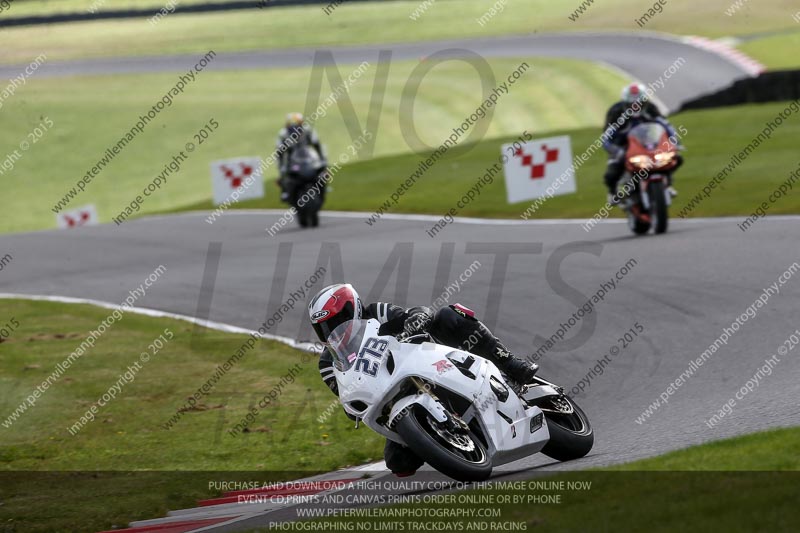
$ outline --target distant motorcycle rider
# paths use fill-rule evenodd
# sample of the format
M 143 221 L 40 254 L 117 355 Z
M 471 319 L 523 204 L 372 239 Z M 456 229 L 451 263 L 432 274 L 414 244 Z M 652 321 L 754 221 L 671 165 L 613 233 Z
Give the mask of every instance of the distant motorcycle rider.
M 302 114 L 297 112 L 287 114 L 285 126 L 280 130 L 276 143 L 276 153 L 278 157 L 279 178 L 278 183 L 281 189 L 281 201 L 290 202 L 294 186 L 288 178 L 288 170 L 292 152 L 297 146 L 306 145 L 313 147 L 325 162 L 325 155 L 324 148 L 312 127 L 306 123 Z
M 427 307 L 404 308 L 394 304 L 379 302 L 370 304 L 364 307 L 358 294 L 350 284 L 336 284 L 323 288 L 309 303 L 309 316 L 313 329 L 324 344 L 333 330 L 341 324 L 354 319 L 377 319 L 381 324 L 378 334 L 394 336 L 402 342 L 415 334 L 428 333 L 434 341 L 451 347 L 463 349 L 493 361 L 509 378 L 520 384 L 526 384 L 532 381 L 539 366 L 514 356 L 469 309 L 459 304 L 450 305 L 434 311 Z M 384 452 L 387 467 L 397 475 L 410 475 L 422 465 L 423 461 L 406 447 L 387 440 Z M 326 348 L 319 358 L 319 368 L 322 379 L 334 394 L 339 395 L 333 364 L 333 356 Z
M 678 139 L 675 129 L 666 119 L 655 104 L 649 100 L 646 88 L 642 84 L 634 83 L 624 87 L 622 91 L 622 99 L 611 106 L 606 115 L 606 128 L 603 134 L 603 147 L 609 154 L 604 180 L 608 190 L 608 204 L 615 205 L 618 201 L 617 194 L 617 184 L 625 170 L 625 155 L 627 147 L 627 135 L 631 128 L 644 122 L 656 122 L 663 125 L 672 139 Z M 676 165 L 673 171 L 680 167 L 683 162 L 682 156 L 678 155 Z M 669 191 L 674 197 L 678 192 L 670 184 Z

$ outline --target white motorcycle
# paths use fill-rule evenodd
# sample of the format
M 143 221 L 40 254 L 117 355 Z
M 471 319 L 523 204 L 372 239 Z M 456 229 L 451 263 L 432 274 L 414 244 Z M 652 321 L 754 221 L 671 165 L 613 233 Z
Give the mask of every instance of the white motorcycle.
M 520 389 L 509 384 L 504 375 L 491 361 L 468 352 L 432 342 L 429 334 L 418 335 L 402 343 L 393 337 L 378 335 L 380 323 L 373 319 L 357 319 L 339 325 L 329 336 L 328 343 L 334 358 L 334 370 L 339 389 L 339 398 L 346 412 L 387 438 L 408 447 L 434 468 L 446 475 L 459 481 L 479 481 L 489 478 L 493 467 L 540 452 L 556 460 L 564 461 L 583 457 L 591 450 L 594 440 L 591 426 L 584 412 L 563 392 L 563 388 L 537 377 L 534 383 Z

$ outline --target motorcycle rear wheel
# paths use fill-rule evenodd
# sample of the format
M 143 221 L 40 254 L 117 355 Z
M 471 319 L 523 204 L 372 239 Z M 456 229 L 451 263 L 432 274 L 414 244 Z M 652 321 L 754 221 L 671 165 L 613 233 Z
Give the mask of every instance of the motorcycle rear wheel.
M 593 447 L 594 437 L 592 427 L 586 415 L 582 410 L 569 396 L 563 395 L 558 398 L 570 406 L 573 413 L 566 413 L 552 412 L 548 409 L 544 413 L 550 435 L 550 439 L 540 452 L 559 461 L 566 461 L 581 458 L 588 454 Z

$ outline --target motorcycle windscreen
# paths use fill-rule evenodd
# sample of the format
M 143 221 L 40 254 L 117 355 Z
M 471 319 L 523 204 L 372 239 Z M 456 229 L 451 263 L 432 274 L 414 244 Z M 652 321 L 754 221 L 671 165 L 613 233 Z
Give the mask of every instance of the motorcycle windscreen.
M 652 122 L 638 125 L 631 129 L 628 136 L 635 139 L 644 147 L 649 150 L 653 150 L 657 149 L 659 145 L 667 134 L 666 129 L 660 124 Z
M 368 324 L 367 320 L 355 319 L 343 323 L 336 327 L 331 333 L 328 338 L 328 347 L 333 355 L 336 366 L 341 371 L 346 371 L 350 369 L 356 360 L 366 332 Z
M 301 146 L 291 154 L 289 167 L 290 171 L 297 177 L 304 181 L 310 181 L 317 178 L 320 170 L 323 166 L 322 162 L 319 155 L 316 150 L 309 146 Z
M 321 159 L 319 154 L 313 147 L 306 145 L 301 145 L 293 151 L 290 158 L 290 162 L 297 165 L 313 167 L 317 167 L 321 166 Z

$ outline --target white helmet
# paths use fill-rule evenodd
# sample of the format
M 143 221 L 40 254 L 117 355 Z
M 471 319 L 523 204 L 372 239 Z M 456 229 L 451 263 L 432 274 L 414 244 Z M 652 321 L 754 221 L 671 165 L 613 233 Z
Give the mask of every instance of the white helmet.
M 356 290 L 349 284 L 335 284 L 324 288 L 310 301 L 308 308 L 310 321 L 321 342 L 326 342 L 329 335 L 336 327 L 348 321 L 362 317 L 362 302 Z
M 629 104 L 646 99 L 647 95 L 647 89 L 642 83 L 633 83 L 624 87 L 622 91 L 621 97 L 623 101 Z

